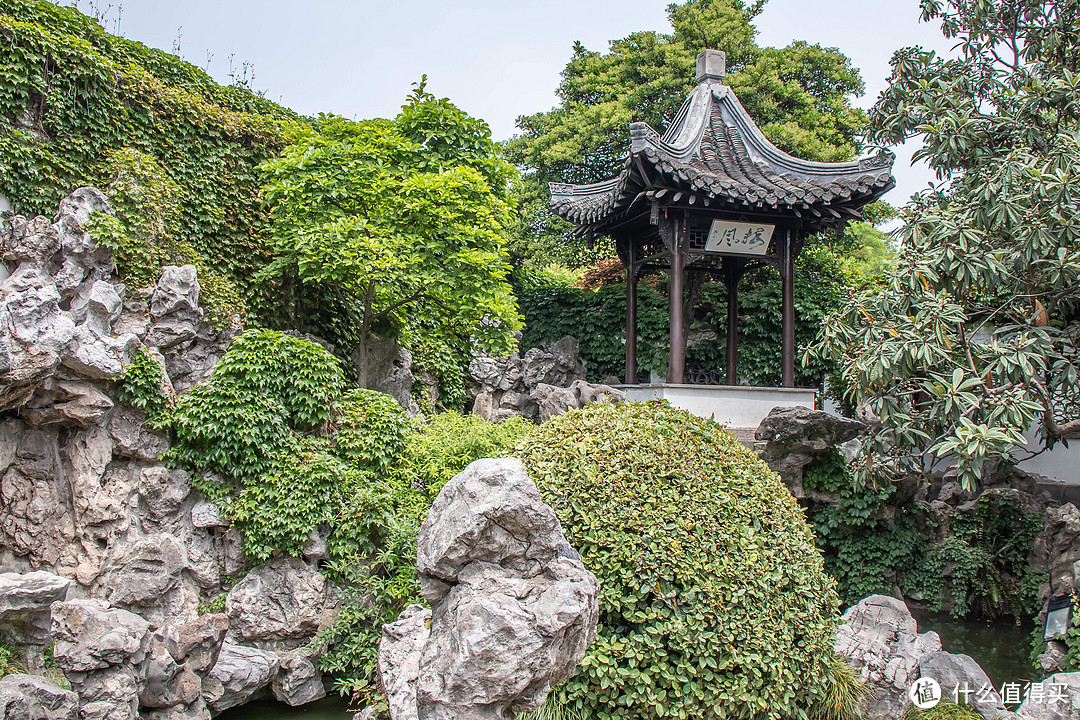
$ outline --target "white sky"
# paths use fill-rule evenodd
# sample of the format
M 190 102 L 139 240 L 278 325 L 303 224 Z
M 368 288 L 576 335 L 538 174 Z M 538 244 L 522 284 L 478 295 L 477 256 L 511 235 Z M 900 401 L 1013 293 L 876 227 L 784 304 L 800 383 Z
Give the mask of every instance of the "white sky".
M 429 90 L 488 122 L 496 140 L 512 136 L 516 116 L 547 110 L 556 104 L 555 90 L 576 39 L 592 50 L 607 50 L 607 42 L 640 30 L 670 31 L 663 0 L 414 0 L 398 3 L 363 0 L 255 0 L 111 0 L 96 0 L 106 28 L 130 38 L 171 52 L 179 36 L 181 57 L 209 71 L 219 82 L 228 83 L 230 53 L 237 73 L 243 61 L 254 65 L 254 86 L 268 97 L 305 115 L 328 111 L 357 119 L 395 115 L 415 81 L 426 72 Z M 912 44 L 947 52 L 951 43 L 942 38 L 936 26 L 919 23 L 918 0 L 771 0 L 757 20 L 761 46 L 784 46 L 796 39 L 840 49 L 851 58 L 866 82 L 867 93 L 855 103 L 868 108 L 883 88 L 890 71 L 889 60 L 894 50 Z M 910 149 L 900 148 L 894 172 L 899 186 L 884 198 L 898 206 L 933 178 L 925 167 L 909 167 Z M 77 7 L 93 15 L 89 0 L 79 0 Z

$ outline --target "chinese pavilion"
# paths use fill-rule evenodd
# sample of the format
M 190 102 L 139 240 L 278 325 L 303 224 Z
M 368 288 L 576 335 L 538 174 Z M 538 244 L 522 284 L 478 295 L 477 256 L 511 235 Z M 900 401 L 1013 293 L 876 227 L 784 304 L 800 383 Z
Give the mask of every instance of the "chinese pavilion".
M 889 152 L 847 163 L 810 162 L 790 156 L 769 142 L 746 112 L 730 87 L 724 85 L 725 53 L 707 49 L 697 56 L 697 83 L 663 137 L 645 123 L 630 124 L 631 147 L 621 174 L 608 180 L 588 185 L 551 184 L 551 209 L 577 226 L 576 233 L 590 237 L 609 235 L 626 270 L 626 334 L 625 383 L 638 384 L 636 357 L 636 304 L 638 279 L 644 271 L 669 271 L 670 341 L 668 384 L 683 384 L 688 309 L 684 295 L 686 279 L 696 273 L 721 277 L 727 288 L 726 385 L 737 385 L 738 283 L 744 272 L 755 263 L 775 266 L 782 277 L 782 387 L 794 388 L 794 261 L 808 235 L 861 218 L 859 210 L 895 186 L 891 168 L 894 158 Z

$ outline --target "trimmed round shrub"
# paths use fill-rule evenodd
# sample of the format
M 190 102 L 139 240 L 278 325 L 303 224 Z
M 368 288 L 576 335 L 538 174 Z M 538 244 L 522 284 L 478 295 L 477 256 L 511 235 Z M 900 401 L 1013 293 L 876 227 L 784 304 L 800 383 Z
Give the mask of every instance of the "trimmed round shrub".
M 754 718 L 782 720 L 812 718 L 832 690 L 833 637 L 839 601 L 799 505 L 777 477 L 766 465 L 718 425 L 659 402 L 594 405 L 556 417 L 523 439 L 517 453 L 562 523 L 567 538 L 601 582 L 599 635 L 573 678 L 557 690 L 567 708 L 589 718 Z

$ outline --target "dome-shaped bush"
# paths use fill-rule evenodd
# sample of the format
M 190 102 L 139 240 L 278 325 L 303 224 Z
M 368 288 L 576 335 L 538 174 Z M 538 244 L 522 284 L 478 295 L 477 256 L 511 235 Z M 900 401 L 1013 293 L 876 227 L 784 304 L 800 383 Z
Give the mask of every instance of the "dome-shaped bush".
M 558 416 L 525 437 L 518 453 L 547 501 L 560 517 L 566 536 L 601 582 L 599 634 L 574 678 L 559 689 L 563 701 L 585 718 L 808 718 L 829 686 L 832 638 L 839 601 L 798 504 L 770 468 L 716 424 L 658 402 L 592 406 Z

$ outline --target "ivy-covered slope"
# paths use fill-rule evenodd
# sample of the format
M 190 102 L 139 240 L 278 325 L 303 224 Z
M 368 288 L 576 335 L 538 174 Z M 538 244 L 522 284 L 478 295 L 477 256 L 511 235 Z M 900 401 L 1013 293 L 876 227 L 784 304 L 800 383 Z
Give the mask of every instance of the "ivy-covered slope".
M 162 51 L 107 33 L 98 22 L 74 10 L 39 0 L 0 0 L 0 191 L 21 214 L 48 214 L 72 188 L 84 185 L 107 187 L 110 183 L 110 161 L 127 148 L 152 157 L 179 188 L 177 234 L 217 270 L 242 283 L 265 262 L 264 238 L 268 225 L 258 194 L 258 164 L 283 148 L 285 123 L 300 120 L 295 114 L 241 87 L 220 85 L 196 67 Z

